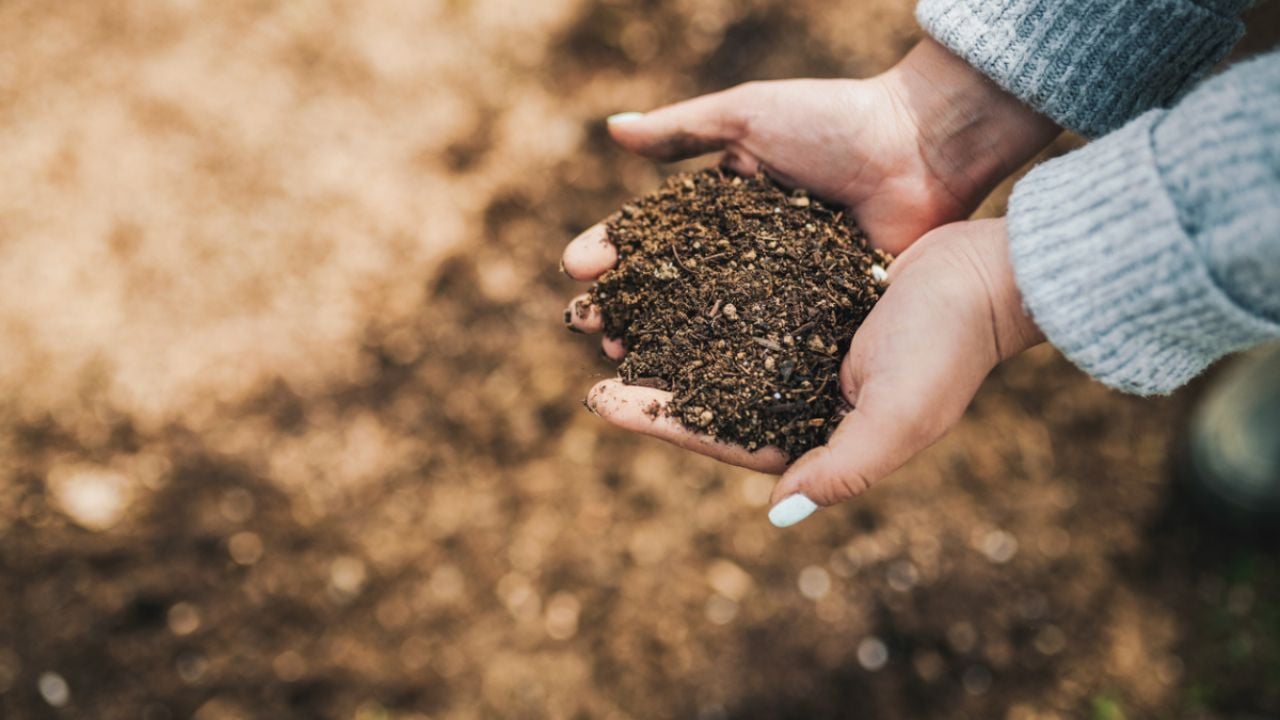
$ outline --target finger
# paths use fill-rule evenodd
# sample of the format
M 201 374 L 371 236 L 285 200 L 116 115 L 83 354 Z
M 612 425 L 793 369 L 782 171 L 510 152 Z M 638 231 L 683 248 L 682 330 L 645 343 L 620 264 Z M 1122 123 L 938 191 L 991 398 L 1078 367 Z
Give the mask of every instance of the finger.
M 839 373 L 842 391 L 852 409 L 842 420 L 827 443 L 801 456 L 777 483 L 772 494 L 771 522 L 782 527 L 801 521 L 814 510 L 853 498 L 906 463 L 911 457 L 928 447 L 959 419 L 990 367 L 981 359 L 961 354 L 954 349 L 967 347 L 947 331 L 961 324 L 942 318 L 943 328 L 887 339 L 870 317 L 856 335 Z M 866 378 L 867 357 L 888 342 L 901 342 L 894 352 L 906 361 L 878 367 L 875 379 Z
M 625 429 L 651 436 L 729 464 L 774 474 L 781 472 L 786 466 L 787 457 L 780 449 L 770 446 L 751 452 L 743 447 L 725 443 L 705 434 L 695 433 L 678 420 L 663 411 L 672 398 L 671 393 L 651 388 L 624 384 L 620 379 L 604 380 L 592 388 L 587 397 L 587 407 L 606 420 Z
M 743 107 L 753 93 L 752 86 L 740 86 L 735 88 L 686 101 L 645 113 L 625 113 L 611 117 L 608 123 L 609 131 L 616 141 L 631 152 L 662 161 L 673 161 L 694 157 L 721 149 L 727 144 L 745 137 L 747 124 Z
M 827 444 L 810 451 L 797 460 L 774 488 L 770 503 L 775 505 L 794 495 L 802 495 L 820 506 L 830 506 L 857 496 L 904 463 L 928 443 L 916 440 L 918 433 L 909 420 L 887 417 L 882 413 L 877 414 L 873 408 L 861 409 L 855 408 L 843 418 Z
M 720 166 L 735 174 L 745 176 L 753 176 L 761 170 L 761 164 L 758 159 L 744 151 L 732 149 L 726 151 L 720 162 Z
M 583 281 L 591 281 L 617 264 L 618 256 L 616 248 L 608 239 L 605 224 L 598 223 L 585 231 L 572 240 L 566 248 L 562 257 L 562 268 L 572 279 Z
M 591 303 L 588 294 L 583 294 L 573 298 L 565 312 L 564 316 L 566 326 L 571 330 L 582 333 L 599 333 L 603 328 L 603 318 L 599 309 Z
M 608 358 L 616 362 L 621 360 L 625 357 L 626 351 L 623 342 L 618 339 L 605 337 L 601 340 L 602 351 Z

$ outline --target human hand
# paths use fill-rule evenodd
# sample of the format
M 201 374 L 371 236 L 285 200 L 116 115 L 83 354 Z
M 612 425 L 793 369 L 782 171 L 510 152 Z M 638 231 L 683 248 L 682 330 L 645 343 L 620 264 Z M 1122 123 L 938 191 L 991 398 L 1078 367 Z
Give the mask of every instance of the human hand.
M 869 80 L 802 80 L 749 84 L 643 114 L 627 113 L 612 118 L 608 130 L 623 147 L 658 160 L 675 160 L 723 149 L 725 166 L 744 175 L 764 169 L 774 178 L 849 208 L 877 247 L 900 254 L 928 230 L 968 215 L 997 182 L 1045 146 L 1060 128 L 1028 108 L 937 43 L 926 38 L 892 70 Z M 846 440 L 812 451 L 794 465 L 779 484 L 775 500 L 806 492 L 819 504 L 830 504 L 853 494 L 933 441 L 958 418 L 993 362 L 965 356 L 943 374 L 965 370 L 969 386 L 950 377 L 946 389 L 950 411 L 915 418 L 922 422 L 914 435 L 876 437 L 873 423 L 845 421 L 836 436 L 873 440 L 846 475 L 830 465 L 845 456 Z M 670 398 L 669 394 L 612 380 L 598 384 L 588 396 L 588 406 L 610 421 L 730 463 L 777 474 L 787 470 L 788 457 L 774 447 L 751 452 L 690 431 L 675 419 L 643 411 Z M 898 298 L 888 306 L 906 310 L 882 310 L 885 297 L 858 335 L 851 351 L 872 347 L 885 335 L 884 345 L 907 357 L 912 337 L 927 347 L 931 333 L 910 329 L 901 334 L 867 329 L 903 322 L 907 328 L 931 326 L 933 318 L 913 319 L 909 308 L 924 301 Z M 590 282 L 617 263 L 617 252 L 608 241 L 603 224 L 597 224 L 570 243 L 562 259 L 566 274 Z M 579 295 L 565 315 L 572 329 L 597 333 L 602 327 L 601 314 Z M 932 252 L 930 266 L 942 263 L 937 257 L 961 257 L 978 243 L 968 242 L 958 249 Z M 939 245 L 944 238 L 974 235 L 952 227 L 935 232 L 927 246 Z M 617 361 L 626 352 L 619 340 L 605 338 L 604 353 Z M 939 288 L 921 290 L 926 298 L 937 298 L 944 288 L 971 284 L 943 278 Z M 895 264 L 890 277 L 900 277 L 917 253 L 909 251 Z M 851 418 L 877 412 L 899 417 L 874 403 L 850 414 Z M 873 388 L 895 386 L 893 379 L 869 383 L 872 399 L 888 393 Z M 926 349 L 918 362 L 923 369 L 940 356 Z M 870 359 L 896 355 L 888 349 L 860 352 Z M 864 392 L 861 384 L 845 388 L 852 403 Z M 841 382 L 853 382 L 855 366 L 848 361 Z M 790 506 L 813 511 L 814 503 L 791 499 Z M 938 308 L 944 317 L 959 312 L 943 303 Z M 923 402 L 927 395 L 909 395 L 906 402 Z
M 750 83 L 645 113 L 624 113 L 610 117 L 609 132 L 619 144 L 635 153 L 666 162 L 723 150 L 723 164 L 741 174 L 752 175 L 762 168 L 780 183 L 804 189 L 837 205 L 849 208 L 877 247 L 897 254 L 933 227 L 968 217 L 993 186 L 1038 152 L 1060 131 L 1054 123 L 1026 106 L 935 41 L 926 38 L 890 70 L 867 80 L 796 80 Z M 583 280 L 595 277 L 586 272 L 575 273 L 566 256 L 566 269 Z M 587 234 L 602 233 L 599 225 Z
M 1053 122 L 1030 109 L 935 41 L 925 38 L 892 69 L 869 80 L 796 80 L 747 84 L 642 114 L 628 113 L 612 117 L 608 129 L 616 141 L 631 151 L 660 160 L 676 160 L 722 149 L 730 170 L 749 175 L 762 168 L 780 182 L 804 189 L 835 204 L 849 208 L 875 247 L 898 254 L 931 228 L 967 217 L 994 185 L 1044 147 L 1060 130 Z M 590 282 L 617 263 L 617 255 L 601 222 L 573 239 L 563 255 L 563 270 L 574 279 Z M 592 332 L 600 318 L 590 313 L 585 317 L 565 316 L 571 327 Z M 604 339 L 604 354 L 620 360 L 624 349 L 617 340 Z M 570 308 L 586 307 L 586 295 L 574 298 Z
M 787 468 L 787 459 L 775 447 L 752 452 L 692 432 L 673 418 L 644 412 L 653 402 L 666 403 L 669 393 L 610 380 L 597 384 L 588 395 L 588 407 L 608 421 L 732 463 L 767 472 L 785 472 L 773 490 L 770 520 L 783 528 L 804 518 L 819 506 L 828 506 L 858 495 L 937 440 L 958 421 L 987 374 L 1000 362 L 1043 340 L 1043 336 L 1024 312 L 1009 258 L 1005 221 L 1001 219 L 954 223 L 934 230 L 904 252 L 889 269 L 888 288 L 856 333 L 840 371 L 841 390 L 851 408 L 826 445 L 808 452 Z M 585 329 L 599 329 L 597 314 L 581 320 Z

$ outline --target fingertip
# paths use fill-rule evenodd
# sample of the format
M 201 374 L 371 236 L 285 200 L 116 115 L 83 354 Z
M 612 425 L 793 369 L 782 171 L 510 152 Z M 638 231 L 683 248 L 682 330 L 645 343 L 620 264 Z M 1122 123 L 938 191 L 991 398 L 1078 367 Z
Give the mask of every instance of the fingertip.
M 775 485 L 770 496 L 770 503 L 771 507 L 780 503 L 792 496 L 803 494 L 810 499 L 814 499 L 812 495 L 805 494 L 809 487 L 809 471 L 819 456 L 830 452 L 829 447 L 824 445 L 810 450 L 799 457 L 786 471 Z
M 691 158 L 724 148 L 730 142 L 741 139 L 746 133 L 748 113 L 743 108 L 751 103 L 746 85 L 695 98 L 652 110 L 639 116 L 633 113 L 624 113 L 607 124 L 612 138 L 629 151 L 660 161 L 673 161 Z
M 793 494 L 774 504 L 769 511 L 768 518 L 771 524 L 780 529 L 792 526 L 804 520 L 821 507 L 803 494 Z
M 618 260 L 617 248 L 608 239 L 607 229 L 604 223 L 598 223 L 574 238 L 567 246 L 562 256 L 561 265 L 565 273 L 571 278 L 581 281 L 592 281 L 616 265 Z
M 620 361 L 625 357 L 626 353 L 625 346 L 621 340 L 613 338 L 603 338 L 601 342 L 602 351 L 607 358 L 614 361 Z
M 590 302 L 590 295 L 582 294 L 572 300 L 565 312 L 565 321 L 568 328 L 573 331 L 583 333 L 599 333 L 603 328 L 603 317 L 599 309 Z
M 644 137 L 645 117 L 643 113 L 628 112 L 610 116 L 606 122 L 607 131 L 613 140 L 627 150 L 637 153 L 643 153 L 644 145 L 642 141 Z
M 831 443 L 813 449 L 803 455 L 788 469 L 775 487 L 770 500 L 775 505 L 796 494 L 803 495 L 823 507 L 834 505 L 862 494 L 870 485 L 869 479 L 863 475 L 854 458 L 847 452 L 848 448 L 839 448 L 834 437 Z
M 786 467 L 787 457 L 780 449 L 770 446 L 753 451 L 741 446 L 727 444 L 711 436 L 693 431 L 677 418 L 667 414 L 666 409 L 674 396 L 668 391 L 638 385 L 628 385 L 619 379 L 609 379 L 596 384 L 588 393 L 587 404 L 590 409 L 605 420 L 622 428 L 654 437 L 688 450 L 700 453 L 730 464 L 772 474 L 780 473 Z
M 628 124 L 644 118 L 645 114 L 641 112 L 633 111 L 628 111 L 614 114 L 609 116 L 606 120 L 607 125 L 611 128 L 624 126 Z
M 651 426 L 656 418 L 661 415 L 672 398 L 671 393 L 653 388 L 628 385 L 618 378 L 602 380 L 590 389 L 587 396 L 587 405 L 593 412 L 610 422 L 626 429 L 651 434 Z
M 611 380 L 606 380 L 597 383 L 589 390 L 584 400 L 584 405 L 594 414 L 601 415 L 600 408 L 600 401 L 608 391 Z

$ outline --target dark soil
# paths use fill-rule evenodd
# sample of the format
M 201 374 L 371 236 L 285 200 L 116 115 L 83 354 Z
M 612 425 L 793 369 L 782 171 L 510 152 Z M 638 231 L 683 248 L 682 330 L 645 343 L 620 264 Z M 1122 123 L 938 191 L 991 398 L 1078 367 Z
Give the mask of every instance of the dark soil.
M 592 302 L 602 310 L 606 335 L 621 339 L 628 351 L 618 370 L 625 382 L 672 390 L 674 398 L 664 410 L 694 429 L 752 449 L 774 444 L 794 458 L 825 442 L 848 407 L 840 391 L 837 371 L 853 335 L 882 293 L 871 273 L 872 266 L 888 267 L 889 255 L 870 248 L 866 236 L 845 213 L 808 197 L 804 190 L 788 191 L 763 176 L 742 178 L 714 169 L 671 177 L 658 191 L 628 203 L 607 222 L 608 236 L 619 250 L 619 266 L 604 275 L 591 291 Z

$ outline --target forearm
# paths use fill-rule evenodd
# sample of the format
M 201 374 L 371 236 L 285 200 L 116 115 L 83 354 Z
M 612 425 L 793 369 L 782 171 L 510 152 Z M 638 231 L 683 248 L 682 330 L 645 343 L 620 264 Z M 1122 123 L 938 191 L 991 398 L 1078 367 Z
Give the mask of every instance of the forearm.
M 1244 32 L 1239 16 L 1252 0 L 919 0 L 917 18 L 929 34 L 1013 94 L 1065 127 L 1091 138 L 1102 135 L 1151 108 L 1167 106 L 1219 61 Z
M 1046 336 L 1080 367 L 1109 385 L 1141 394 L 1166 393 L 1178 387 L 1222 355 L 1280 337 L 1280 52 L 1237 67 L 1194 91 L 1171 111 L 1154 110 L 1086 148 L 1038 167 L 1015 187 L 1009 210 L 1010 243 L 1016 276 L 1028 308 Z

